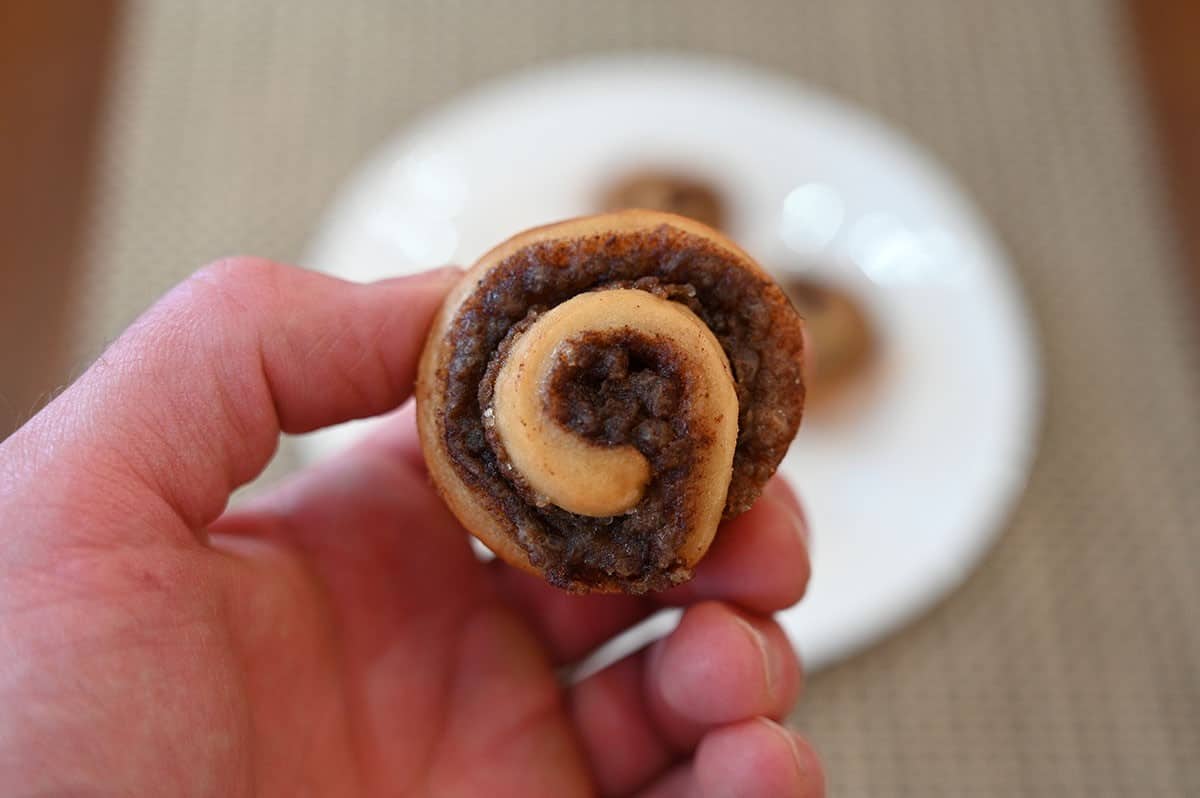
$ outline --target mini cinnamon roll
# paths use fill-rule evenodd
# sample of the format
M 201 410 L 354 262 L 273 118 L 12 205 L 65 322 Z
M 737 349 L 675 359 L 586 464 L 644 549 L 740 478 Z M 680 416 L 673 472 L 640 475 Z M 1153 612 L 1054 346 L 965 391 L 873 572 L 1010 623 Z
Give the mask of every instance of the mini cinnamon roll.
M 693 219 L 718 230 L 724 229 L 726 215 L 725 204 L 721 196 L 714 187 L 700 180 L 681 173 L 648 170 L 630 174 L 608 187 L 601 200 L 603 210 L 612 211 L 635 208 L 673 213 Z
M 441 495 L 464 526 L 503 559 L 568 590 L 642 593 L 686 581 L 711 543 L 721 521 L 750 507 L 782 458 L 800 423 L 804 399 L 801 322 L 781 288 L 741 250 L 710 228 L 682 217 L 643 210 L 571 220 L 519 234 L 485 255 L 450 294 L 435 321 L 422 357 L 417 392 L 419 431 L 430 473 Z
M 840 393 L 840 389 L 866 370 L 875 347 L 875 335 L 859 300 L 829 283 L 805 277 L 794 277 L 784 281 L 785 289 L 805 322 L 809 349 L 806 355 L 806 386 L 814 406 Z

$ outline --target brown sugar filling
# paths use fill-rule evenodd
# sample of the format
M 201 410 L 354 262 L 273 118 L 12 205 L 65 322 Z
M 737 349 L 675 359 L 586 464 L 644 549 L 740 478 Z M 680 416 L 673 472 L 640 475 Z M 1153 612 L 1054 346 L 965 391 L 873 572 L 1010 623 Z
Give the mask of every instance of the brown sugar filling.
M 485 273 L 471 295 L 460 306 L 450 329 L 452 353 L 439 377 L 447 387 L 441 421 L 448 453 L 461 478 L 491 504 L 498 522 L 508 519 L 510 533 L 551 583 L 568 588 L 616 582 L 631 592 L 665 588 L 690 576 L 675 553 L 688 527 L 687 474 L 693 448 L 704 445 L 706 431 L 687 424 L 688 401 L 671 343 L 632 331 L 585 334 L 575 342 L 573 362 L 557 364 L 546 391 L 552 416 L 569 429 L 600 446 L 632 444 L 651 462 L 653 478 L 639 505 L 624 515 L 602 518 L 576 515 L 537 500 L 508 465 L 496 437 L 485 428 L 483 409 L 490 406 L 496 374 L 514 337 L 531 324 L 538 313 L 585 291 L 633 287 L 684 303 L 711 328 L 730 361 L 739 403 L 739 434 L 724 515 L 731 518 L 748 508 L 777 466 L 797 428 L 803 402 L 797 336 L 771 336 L 780 313 L 793 313 L 780 289 L 767 278 L 730 263 L 728 255 L 701 238 L 667 226 L 635 234 L 540 242 L 521 250 Z

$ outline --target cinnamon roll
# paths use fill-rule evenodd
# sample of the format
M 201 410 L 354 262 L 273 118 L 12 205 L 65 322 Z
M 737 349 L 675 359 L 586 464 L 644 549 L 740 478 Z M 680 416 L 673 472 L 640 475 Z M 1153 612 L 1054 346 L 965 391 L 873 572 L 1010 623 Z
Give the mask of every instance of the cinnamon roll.
M 726 216 L 725 203 L 714 187 L 698 179 L 676 172 L 646 170 L 628 175 L 609 187 L 603 194 L 601 205 L 604 210 L 611 211 L 633 208 L 669 212 L 690 218 L 719 230 L 724 229 Z
M 860 301 L 829 283 L 803 277 L 794 277 L 784 281 L 785 289 L 805 323 L 809 349 L 806 354 L 805 375 L 809 396 L 814 404 L 824 403 L 866 370 L 875 348 L 875 335 Z
M 804 399 L 801 322 L 781 288 L 740 249 L 712 229 L 680 216 L 646 211 L 629 211 L 567 221 L 521 233 L 484 255 L 450 294 L 435 321 L 422 357 L 417 393 L 420 438 L 434 484 L 464 526 L 503 559 L 568 590 L 642 593 L 686 581 L 711 543 L 721 521 L 750 507 L 782 458 L 800 423 Z

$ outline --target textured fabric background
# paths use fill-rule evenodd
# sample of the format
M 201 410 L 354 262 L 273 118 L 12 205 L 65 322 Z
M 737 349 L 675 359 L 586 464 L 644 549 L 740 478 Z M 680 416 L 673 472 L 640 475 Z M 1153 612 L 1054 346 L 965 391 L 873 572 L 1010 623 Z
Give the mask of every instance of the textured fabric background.
M 814 679 L 793 722 L 808 732 L 826 758 L 834 796 L 1200 796 L 1200 374 L 1190 307 L 1168 229 L 1143 106 L 1118 5 L 1092 0 L 840 0 L 836 2 L 669 1 L 324 3 L 208 1 L 136 4 L 128 16 L 96 207 L 79 351 L 85 360 L 163 290 L 205 260 L 238 251 L 295 261 L 335 186 L 364 155 L 413 115 L 496 72 L 579 53 L 650 47 L 727 53 L 790 74 L 859 102 L 908 132 L 951 166 L 982 205 L 1014 257 L 1042 330 L 1048 393 L 1042 446 L 1029 489 L 996 551 L 972 580 L 935 612 L 876 649 Z

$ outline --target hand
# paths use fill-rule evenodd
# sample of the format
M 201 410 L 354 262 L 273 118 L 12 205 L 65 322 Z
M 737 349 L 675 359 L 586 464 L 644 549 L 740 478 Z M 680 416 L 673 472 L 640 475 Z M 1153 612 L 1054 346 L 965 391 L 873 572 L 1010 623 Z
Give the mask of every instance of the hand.
M 812 796 L 822 794 L 820 767 L 807 744 L 777 723 L 798 697 L 801 671 L 783 634 L 767 615 L 801 598 L 809 567 L 796 499 L 777 481 L 752 511 L 727 524 L 693 581 L 657 597 L 570 596 L 499 563 L 478 563 L 463 532 L 429 487 L 409 411 L 346 455 L 302 473 L 266 497 L 224 513 L 230 492 L 262 471 L 283 432 L 296 433 L 391 410 L 409 398 L 425 330 L 457 272 L 449 270 L 362 287 L 257 260 L 232 259 L 201 270 L 146 313 L 73 385 L 0 447 L 0 781 L 8 795 L 349 796 Z M 555 671 L 664 604 L 688 606 L 680 627 L 664 640 L 571 688 L 560 685 Z

